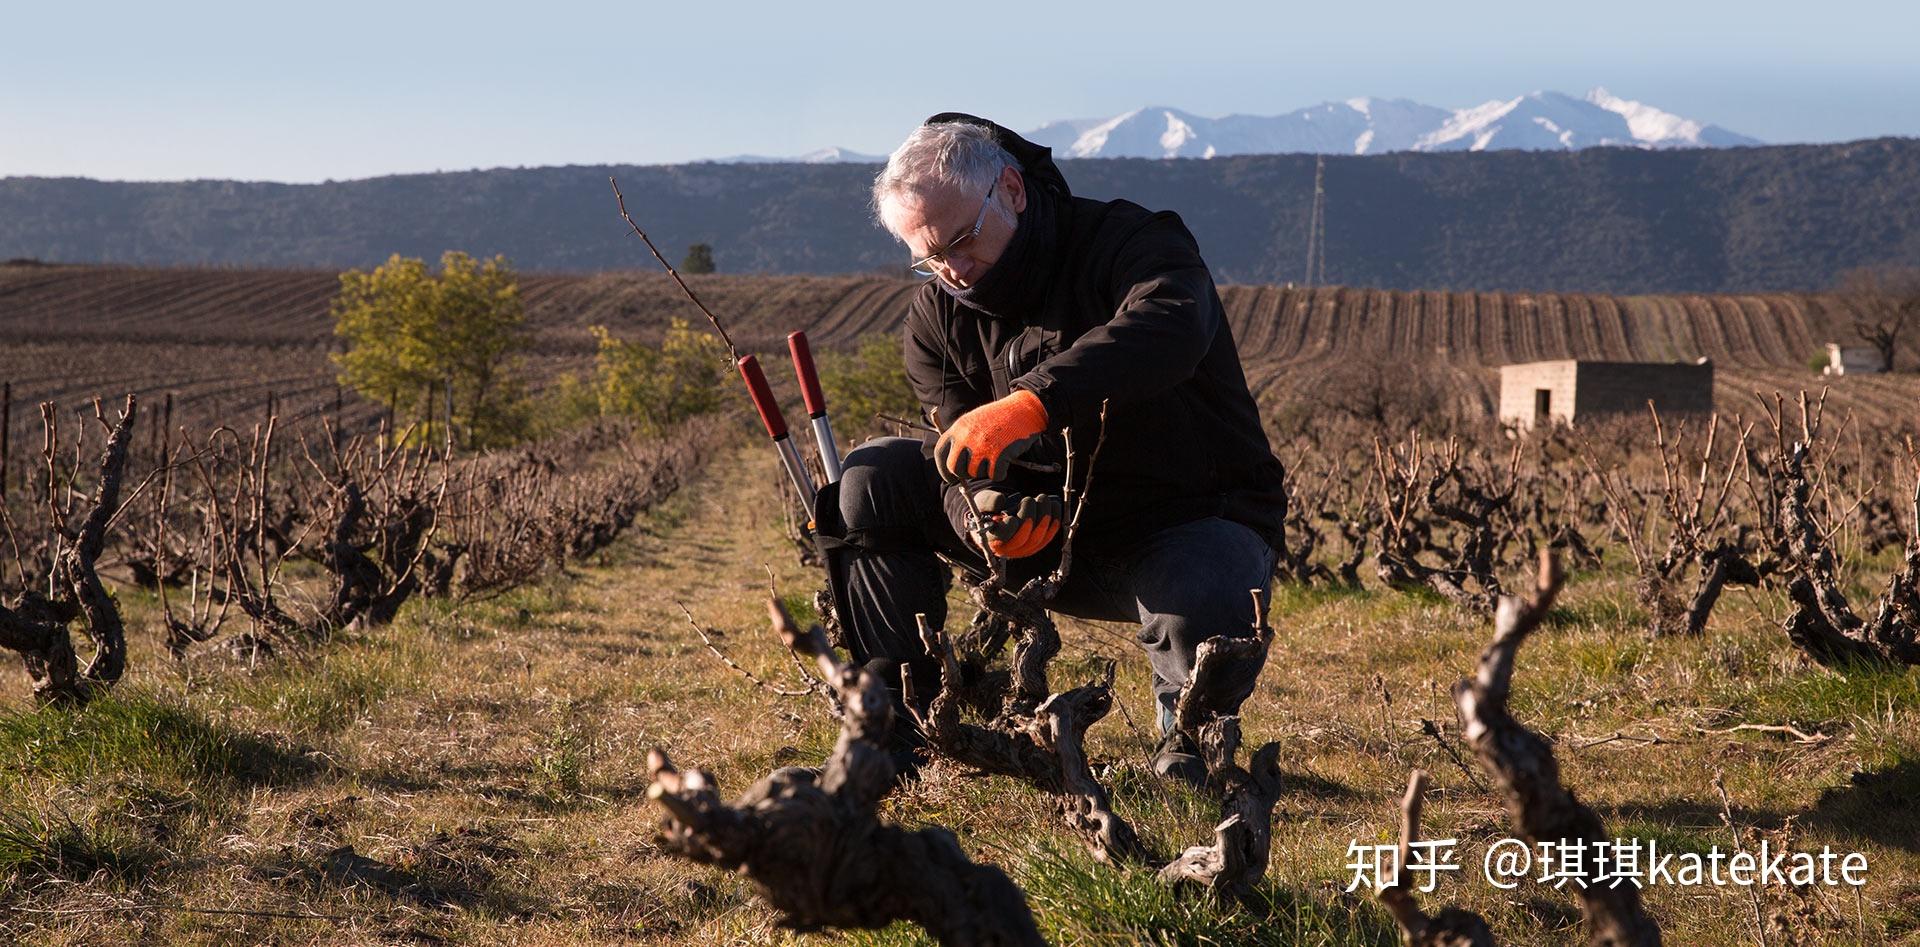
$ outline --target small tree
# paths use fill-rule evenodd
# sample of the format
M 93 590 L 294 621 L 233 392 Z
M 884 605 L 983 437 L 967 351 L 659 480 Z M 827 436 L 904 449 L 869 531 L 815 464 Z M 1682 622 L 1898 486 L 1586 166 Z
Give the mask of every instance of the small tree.
M 687 254 L 679 268 L 681 272 L 689 274 L 710 274 L 716 272 L 711 245 L 704 243 L 697 243 L 690 246 Z
M 431 274 L 422 260 L 395 255 L 370 273 L 354 270 L 341 274 L 341 289 L 332 306 L 336 332 L 347 348 L 334 356 L 341 382 L 371 401 L 393 404 L 398 424 L 420 424 L 422 436 L 439 437 L 433 426 L 451 418 L 455 439 L 468 446 L 490 446 L 513 441 L 525 425 L 524 392 L 515 354 L 525 341 L 524 311 L 516 279 L 503 256 L 480 262 L 462 252 L 450 251 L 442 255 L 440 275 Z
M 658 434 L 680 420 L 719 408 L 728 361 L 725 345 L 705 331 L 695 330 L 687 321 L 674 318 L 658 349 L 640 342 L 617 339 L 602 325 L 591 329 L 598 343 L 592 386 L 601 414 L 634 417 L 646 433 Z
M 1903 331 L 1920 324 L 1920 267 L 1864 267 L 1846 271 L 1840 277 L 1838 288 L 1849 309 L 1855 334 L 1878 351 L 1888 371 L 1895 371 L 1898 340 Z

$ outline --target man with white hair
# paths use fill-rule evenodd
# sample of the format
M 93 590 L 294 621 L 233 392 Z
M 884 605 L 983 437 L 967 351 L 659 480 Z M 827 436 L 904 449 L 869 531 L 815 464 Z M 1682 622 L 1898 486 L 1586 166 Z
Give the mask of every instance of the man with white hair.
M 914 297 L 905 327 L 905 364 L 914 393 L 941 434 L 930 449 L 921 440 L 882 437 L 850 452 L 837 490 L 822 495 L 821 531 L 837 539 L 827 559 L 836 608 L 856 659 L 896 681 L 903 665 L 932 688 L 938 671 L 917 636 L 914 614 L 943 623 L 949 573 L 940 556 L 984 573 L 984 558 L 971 539 L 961 482 L 974 491 L 993 553 L 1005 557 L 1015 584 L 1055 567 L 1063 528 L 1060 474 L 1035 471 L 1064 459 L 1063 431 L 1071 431 L 1078 477 L 1086 476 L 1107 403 L 1106 433 L 1075 543 L 1072 570 L 1052 609 L 1085 618 L 1134 622 L 1151 666 L 1162 737 L 1152 762 L 1155 771 L 1194 782 L 1205 774 L 1195 749 L 1171 729 L 1173 701 L 1193 666 L 1196 645 L 1215 635 L 1249 635 L 1259 619 L 1250 589 L 1268 589 L 1284 520 L 1283 471 L 1270 450 L 1210 273 L 1179 216 L 1120 200 L 1105 202 L 1074 197 L 1047 150 L 981 118 L 949 112 L 927 120 L 893 153 L 872 186 L 875 216 L 907 249 L 914 269 L 931 278 Z M 1235 706 L 1251 692 L 1260 667 L 1239 668 Z

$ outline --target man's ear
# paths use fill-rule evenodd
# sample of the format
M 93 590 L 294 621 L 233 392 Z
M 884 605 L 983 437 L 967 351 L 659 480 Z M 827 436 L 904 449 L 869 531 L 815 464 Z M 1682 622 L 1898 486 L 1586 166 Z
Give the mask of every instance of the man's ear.
M 1024 179 L 1019 169 L 1010 165 L 1002 169 L 1000 186 L 1007 194 L 1013 211 L 1017 214 L 1024 211 L 1027 199 L 1024 183 Z

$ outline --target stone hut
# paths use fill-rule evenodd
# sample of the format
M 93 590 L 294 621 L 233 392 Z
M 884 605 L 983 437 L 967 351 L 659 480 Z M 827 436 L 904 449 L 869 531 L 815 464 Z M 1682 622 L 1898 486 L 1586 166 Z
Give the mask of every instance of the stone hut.
M 1888 367 L 1879 349 L 1871 346 L 1845 346 L 1831 342 L 1827 344 L 1828 362 L 1823 368 L 1823 375 L 1838 376 L 1853 374 L 1873 374 L 1886 372 Z
M 1645 412 L 1649 399 L 1662 415 L 1711 413 L 1713 409 L 1713 365 L 1705 358 L 1695 363 L 1614 362 L 1581 360 L 1554 360 L 1501 366 L 1499 419 L 1525 430 L 1542 423 L 1572 424 L 1601 415 Z

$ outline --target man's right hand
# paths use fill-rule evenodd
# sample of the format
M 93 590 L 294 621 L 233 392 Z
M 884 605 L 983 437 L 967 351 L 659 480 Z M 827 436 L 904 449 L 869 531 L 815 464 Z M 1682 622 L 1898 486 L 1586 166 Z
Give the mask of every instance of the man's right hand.
M 960 416 L 937 439 L 933 456 L 941 476 L 948 482 L 980 477 L 990 480 L 1001 480 L 1014 460 L 1046 431 L 1047 412 L 1037 396 L 1026 390 L 1017 390 L 1008 396 L 975 408 Z
M 1048 495 L 1031 496 L 985 488 L 974 493 L 975 503 L 986 521 L 983 525 L 988 537 L 989 552 L 1007 558 L 1022 558 L 1038 553 L 1051 543 L 1060 532 L 1063 516 L 1063 502 L 1060 497 Z

